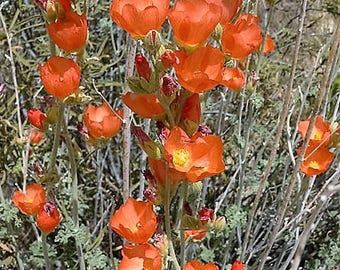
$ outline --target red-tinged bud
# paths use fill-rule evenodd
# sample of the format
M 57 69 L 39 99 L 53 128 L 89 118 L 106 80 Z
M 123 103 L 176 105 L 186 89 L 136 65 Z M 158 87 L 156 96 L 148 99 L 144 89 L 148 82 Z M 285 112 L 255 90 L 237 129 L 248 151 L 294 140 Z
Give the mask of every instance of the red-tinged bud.
M 200 220 L 203 225 L 209 222 L 210 221 L 214 220 L 215 214 L 214 216 L 214 211 L 211 209 L 204 207 L 198 212 L 199 221 Z
M 252 86 L 255 86 L 256 84 L 259 80 L 260 79 L 257 75 L 255 70 L 252 70 L 250 74 L 250 80 L 252 84 Z
M 135 63 L 138 75 L 143 78 L 147 81 L 151 80 L 150 79 L 151 74 L 151 70 L 149 64 L 147 60 L 142 54 L 138 53 L 135 57 Z
M 178 58 L 174 52 L 170 50 L 166 50 L 161 56 L 161 61 L 163 65 L 165 68 L 169 68 L 173 66 L 176 62 L 177 65 L 179 63 L 179 59 Z
M 152 174 L 150 170 L 145 170 L 143 171 L 142 172 L 142 173 L 145 178 L 150 184 L 151 186 L 156 187 L 156 180 L 153 174 Z
M 36 161 L 33 165 L 33 167 L 34 171 L 39 178 L 44 176 L 45 172 L 42 166 L 37 162 Z
M 37 144 L 43 139 L 44 135 L 44 133 L 40 131 L 35 130 L 31 130 L 33 131 L 30 131 L 30 142 L 33 144 Z
M 77 127 L 77 129 L 80 135 L 83 136 L 87 136 L 88 134 L 87 128 L 86 127 L 83 123 L 79 122 L 76 127 Z
M 167 139 L 168 135 L 167 130 L 165 126 L 162 122 L 158 121 L 156 122 L 156 126 L 158 130 L 158 136 L 160 140 L 164 143 Z
M 188 202 L 184 202 L 184 214 L 186 214 L 190 216 L 194 215 L 193 214 L 193 212 L 191 208 L 189 203 Z
M 34 3 L 38 5 L 42 10 L 46 11 L 47 1 L 48 0 L 34 0 Z
M 144 191 L 143 194 L 146 199 L 153 204 L 157 204 L 158 200 L 157 195 L 155 189 L 151 187 L 147 187 Z
M 212 133 L 212 131 L 208 126 L 201 124 L 200 124 L 198 128 L 198 132 L 199 132 L 204 136 L 206 136 Z
M 148 156 L 153 158 L 156 159 L 161 159 L 162 157 L 162 151 L 159 145 L 155 142 L 144 132 L 142 128 L 134 126 L 131 127 L 131 132 L 136 136 L 139 142 L 140 146 Z
M 48 123 L 48 120 L 44 113 L 38 109 L 30 109 L 28 112 L 27 116 L 30 123 L 37 128 L 41 130 L 45 127 L 43 126 Z
M 160 33 L 155 30 L 150 30 L 146 36 L 145 35 L 144 41 L 144 45 L 151 51 L 155 52 L 159 50 L 161 48 L 162 44 L 162 37 Z
M 162 90 L 165 96 L 171 96 L 174 92 L 176 85 L 176 83 L 174 79 L 170 75 L 166 74 L 163 76 L 162 89 Z

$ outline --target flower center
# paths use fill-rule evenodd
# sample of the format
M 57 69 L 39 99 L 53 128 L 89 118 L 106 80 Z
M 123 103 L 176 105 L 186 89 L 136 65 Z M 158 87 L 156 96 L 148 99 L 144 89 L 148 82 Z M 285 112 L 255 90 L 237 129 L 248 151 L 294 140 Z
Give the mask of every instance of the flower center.
M 183 166 L 188 162 L 189 158 L 189 151 L 184 149 L 178 149 L 173 152 L 173 163 L 178 166 Z
M 314 136 L 314 140 L 321 140 L 322 138 L 322 133 L 321 132 L 317 132 Z
M 312 161 L 309 166 L 313 169 L 319 170 L 320 168 L 319 164 L 317 163 L 319 162 L 313 161 Z

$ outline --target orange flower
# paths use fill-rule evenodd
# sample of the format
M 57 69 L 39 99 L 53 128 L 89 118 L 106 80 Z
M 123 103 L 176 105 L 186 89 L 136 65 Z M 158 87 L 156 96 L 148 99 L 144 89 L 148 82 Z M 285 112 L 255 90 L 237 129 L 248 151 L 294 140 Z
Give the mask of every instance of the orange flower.
M 180 62 L 174 64 L 175 69 L 178 80 L 181 85 L 188 90 L 195 93 L 199 93 L 210 89 L 218 85 L 222 78 L 222 70 L 224 63 L 224 55 L 217 49 L 210 46 L 199 48 L 192 53 L 190 55 L 179 50 L 176 54 Z
M 209 3 L 205 0 L 177 0 L 174 7 L 169 13 L 169 19 L 174 33 L 175 39 L 179 46 L 189 49 L 190 51 L 196 48 L 205 43 L 213 31 L 215 27 L 218 23 L 220 19 L 221 15 L 221 8 L 214 3 Z
M 21 213 L 28 215 L 34 215 L 38 213 L 42 207 L 46 200 L 46 193 L 42 186 L 39 184 L 35 183 L 27 187 L 25 192 L 18 191 L 14 192 L 13 197 L 12 195 L 12 200 L 15 206 L 19 209 Z
M 121 236 L 125 238 L 129 241 L 135 243 L 146 243 L 149 239 L 154 233 L 157 225 L 156 216 L 152 204 L 148 202 L 138 201 L 130 197 L 114 214 L 111 218 L 110 222 L 110 226 L 112 230 L 113 230 Z
M 225 68 L 223 69 L 222 80 L 221 84 L 222 84 L 232 90 L 239 90 L 244 86 L 245 82 L 245 77 L 241 69 L 237 67 L 233 68 Z
M 130 244 L 125 245 L 122 251 L 122 255 L 123 257 L 121 262 L 118 267 L 118 270 L 139 270 L 143 269 L 152 270 L 162 270 L 162 259 L 159 250 L 155 247 L 148 243 L 145 243 L 140 245 L 135 246 Z
M 312 131 L 310 139 L 310 144 L 314 145 L 315 146 L 320 145 L 325 146 L 330 142 L 331 138 L 331 136 L 330 123 L 328 122 L 323 121 L 323 117 L 321 116 L 316 116 L 315 122 Z M 308 127 L 310 123 L 310 118 L 308 119 L 300 122 L 298 126 L 298 131 L 303 140 L 304 139 L 305 139 Z
M 122 125 L 122 122 L 119 116 L 122 117 L 123 115 L 123 110 L 118 110 L 114 113 L 107 103 L 105 101 L 102 105 L 97 107 L 89 104 L 84 113 L 84 117 L 83 121 L 88 131 L 89 136 L 96 139 L 101 139 L 110 138 L 116 135 L 119 131 Z
M 40 131 L 33 130 L 31 131 L 30 132 L 30 142 L 33 144 L 37 144 L 43 139 L 44 135 L 44 133 Z
M 269 35 L 267 35 L 264 45 L 263 52 L 264 54 L 268 54 L 274 51 L 275 49 L 275 44 L 271 36 Z
M 40 210 L 37 217 L 37 225 L 42 232 L 47 233 L 53 232 L 58 225 L 59 225 L 61 218 L 59 211 L 53 202 L 46 202 Z
M 28 119 L 31 124 L 35 127 L 41 130 L 44 128 L 44 124 L 45 126 L 48 122 L 48 120 L 46 116 L 41 110 L 37 109 L 29 109 L 28 113 L 27 114 Z
M 163 23 L 167 15 L 170 0 L 141 0 L 137 1 L 133 0 L 114 0 L 111 6 L 110 10 L 110 14 L 113 21 L 130 34 L 135 38 L 140 38 L 145 36 L 151 30 L 158 30 Z
M 218 270 L 219 268 L 215 264 L 211 263 L 209 263 L 205 265 L 198 261 L 194 260 L 191 261 L 186 263 L 184 266 L 183 270 Z
M 243 270 L 245 269 L 242 262 L 240 261 L 235 261 L 232 266 L 230 270 Z
M 50 37 L 55 44 L 59 47 L 67 52 L 75 52 L 81 50 L 85 45 L 87 38 L 87 20 L 85 14 L 79 15 L 75 12 L 70 10 L 65 12 L 65 16 L 59 19 L 55 22 L 53 22 L 47 25 L 47 29 Z
M 39 66 L 41 79 L 44 86 L 47 92 L 54 97 L 62 99 L 70 95 L 75 93 L 78 89 L 80 82 L 80 67 L 72 60 L 62 57 L 54 56 L 49 58 L 45 65 Z
M 148 157 L 148 162 L 153 176 L 154 176 L 156 183 L 154 184 L 158 184 L 165 188 L 166 180 L 166 162 L 162 160 L 159 160 Z M 182 180 L 186 178 L 185 174 L 177 171 L 169 167 L 167 173 L 170 180 L 170 183 L 172 186 L 175 185 Z
M 323 173 L 328 169 L 332 162 L 334 158 L 334 154 L 330 152 L 327 148 L 321 147 L 316 150 L 316 147 L 312 145 L 309 145 L 306 150 L 306 152 L 304 157 L 305 159 L 303 163 L 301 164 L 300 169 L 303 173 L 310 177 L 316 175 Z M 298 155 L 302 149 L 300 147 L 297 151 Z
M 220 6 L 222 10 L 222 14 L 221 16 L 220 23 L 223 25 L 230 22 L 236 15 L 242 4 L 242 0 L 231 0 L 233 1 L 227 0 L 205 0 L 209 3 L 213 3 Z
M 262 38 L 261 29 L 258 24 L 258 18 L 250 14 L 242 14 L 234 24 L 226 24 L 224 30 L 222 34 L 222 40 L 221 40 L 223 52 L 230 55 L 233 58 L 237 59 L 241 59 L 246 57 L 258 48 L 262 42 Z
M 180 172 L 186 173 L 187 180 L 191 182 L 196 182 L 202 180 L 203 178 L 218 174 L 224 171 L 224 163 L 222 158 L 223 150 L 223 144 L 220 137 L 211 135 L 205 136 L 201 135 L 198 133 L 190 139 L 184 131 L 178 127 L 174 127 L 171 131 L 164 145 L 165 154 L 165 158 L 169 163 L 170 168 L 173 168 Z
M 143 118 L 157 118 L 163 115 L 164 113 L 164 109 L 155 94 L 138 94 L 130 92 L 127 92 L 122 98 L 125 105 L 127 106 L 138 115 Z
M 201 229 L 193 230 L 185 229 L 184 231 L 184 235 L 185 239 L 189 239 L 187 238 L 191 237 L 191 239 L 198 241 L 202 240 L 205 237 L 206 233 L 206 229 Z

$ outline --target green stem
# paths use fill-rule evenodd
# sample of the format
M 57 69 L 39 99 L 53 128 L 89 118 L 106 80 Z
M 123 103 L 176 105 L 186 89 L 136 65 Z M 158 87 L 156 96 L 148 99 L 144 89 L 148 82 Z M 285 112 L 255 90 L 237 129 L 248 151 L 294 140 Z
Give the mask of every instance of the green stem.
M 183 181 L 182 183 L 181 202 L 182 207 L 180 209 L 180 213 L 179 213 L 181 221 L 180 224 L 180 256 L 181 268 L 183 269 L 185 261 L 185 238 L 183 224 L 183 213 L 184 205 L 186 200 L 188 187 L 188 183 L 187 181 Z
M 48 248 L 46 238 L 47 235 L 44 233 L 42 233 L 42 246 L 43 252 L 45 263 L 45 269 L 47 270 L 51 270 L 51 266 L 48 255 Z
M 166 177 L 165 196 L 164 208 L 165 220 L 165 228 L 171 257 L 174 264 L 176 270 L 180 270 L 181 268 L 176 257 L 176 254 L 174 248 L 171 234 L 170 217 L 170 205 L 171 201 L 170 190 L 170 180 L 168 176 L 168 166 L 167 164 L 166 171 Z
M 56 165 L 56 159 L 60 141 L 61 129 L 62 123 L 63 123 L 65 104 L 64 106 L 63 102 L 58 100 L 58 106 L 59 106 L 57 123 L 56 124 L 53 144 L 51 153 L 50 158 L 50 160 L 47 174 L 47 178 L 52 175 L 55 171 Z
M 79 207 L 78 202 L 78 187 L 77 166 L 76 159 L 75 157 L 73 145 L 69 134 L 67 124 L 65 119 L 63 116 L 63 127 L 64 135 L 69 156 L 70 167 L 72 182 L 72 217 L 74 224 L 77 229 L 79 228 L 79 222 L 78 211 Z M 78 254 L 79 266 L 81 270 L 85 270 L 85 262 L 83 254 L 82 247 L 77 238 L 75 238 L 77 251 Z

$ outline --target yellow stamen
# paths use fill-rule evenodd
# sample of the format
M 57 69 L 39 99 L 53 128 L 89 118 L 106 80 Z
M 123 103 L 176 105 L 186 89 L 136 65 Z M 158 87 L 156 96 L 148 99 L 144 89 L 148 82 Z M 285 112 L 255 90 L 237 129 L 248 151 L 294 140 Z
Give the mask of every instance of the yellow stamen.
M 173 163 L 178 166 L 185 166 L 185 165 L 188 161 L 190 156 L 189 151 L 184 149 L 178 149 L 173 152 Z
M 320 168 L 319 164 L 317 163 L 319 162 L 313 161 L 308 165 L 313 169 L 319 170 Z
M 314 140 L 321 140 L 322 138 L 322 133 L 321 132 L 317 132 L 314 136 Z

